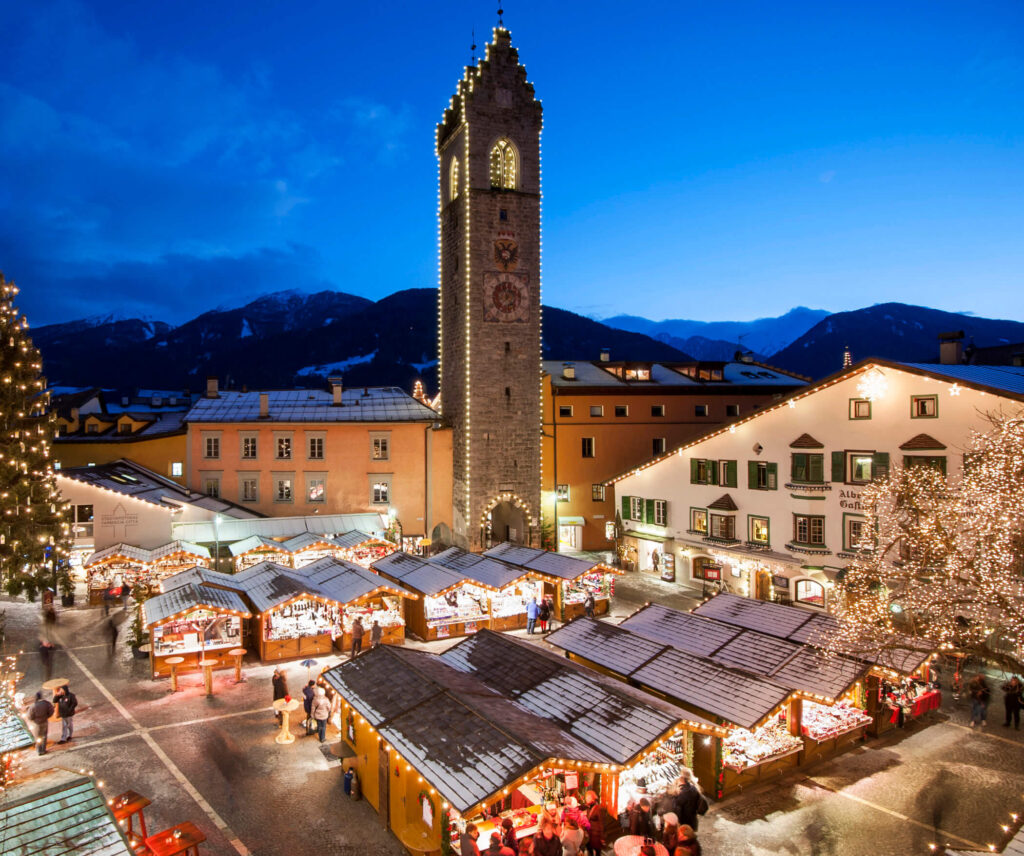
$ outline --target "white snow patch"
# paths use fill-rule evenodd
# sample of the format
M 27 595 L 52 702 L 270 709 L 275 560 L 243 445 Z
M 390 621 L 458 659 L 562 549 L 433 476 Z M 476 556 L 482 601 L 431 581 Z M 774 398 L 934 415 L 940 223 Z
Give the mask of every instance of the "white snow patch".
M 410 363 L 419 372 L 423 372 L 427 369 L 431 368 L 437 365 L 439 361 L 436 359 L 425 362 L 419 363 Z
M 371 362 L 377 354 L 377 349 L 366 355 L 351 357 L 347 359 L 331 363 L 304 367 L 295 372 L 299 376 L 308 376 L 323 375 L 342 371 L 355 365 L 367 363 Z
M 239 338 L 244 338 L 253 336 L 253 330 L 247 318 L 243 318 L 243 322 Z

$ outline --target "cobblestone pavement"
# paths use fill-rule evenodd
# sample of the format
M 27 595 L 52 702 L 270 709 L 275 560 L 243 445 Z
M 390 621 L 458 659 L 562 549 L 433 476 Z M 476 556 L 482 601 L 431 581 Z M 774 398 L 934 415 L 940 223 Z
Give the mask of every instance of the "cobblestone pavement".
M 235 685 L 232 672 L 215 673 L 215 695 L 207 699 L 198 674 L 181 678 L 182 692 L 169 694 L 167 681 L 150 681 L 147 661 L 136 661 L 120 642 L 112 656 L 102 636 L 103 610 L 77 607 L 63 610 L 53 635 L 62 647 L 55 656 L 54 676 L 68 677 L 80 701 L 73 742 L 42 755 L 22 754 L 27 773 L 55 766 L 96 771 L 110 797 L 131 787 L 154 800 L 147 814 L 151 831 L 191 818 L 208 834 L 207 853 L 282 856 L 313 848 L 319 856 L 404 853 L 366 801 L 354 802 L 342 795 L 338 733 L 332 728 L 323 747 L 293 722 L 294 744 L 275 744 L 276 725 L 270 707 L 270 666 L 246 665 L 246 682 Z M 967 701 L 954 702 L 947 692 L 943 708 L 932 720 L 866 743 L 850 753 L 716 803 L 701 824 L 700 837 L 707 856 L 759 856 L 778 853 L 830 856 L 927 854 L 932 842 L 982 849 L 999 838 L 998 824 L 1024 808 L 1024 741 L 1020 732 L 1001 728 L 1001 711 L 994 708 L 987 728 L 969 729 Z M 43 680 L 37 646 L 39 607 L 0 598 L 7 620 L 7 652 L 26 649 L 18 662 L 26 675 L 19 689 L 32 694 Z M 610 621 L 619 621 L 650 600 L 689 609 L 700 593 L 633 572 L 618 579 Z M 289 686 L 296 693 L 305 679 L 306 668 L 288 663 Z M 417 647 L 438 651 L 454 642 L 447 640 Z M 319 659 L 324 666 L 340 662 L 333 657 Z

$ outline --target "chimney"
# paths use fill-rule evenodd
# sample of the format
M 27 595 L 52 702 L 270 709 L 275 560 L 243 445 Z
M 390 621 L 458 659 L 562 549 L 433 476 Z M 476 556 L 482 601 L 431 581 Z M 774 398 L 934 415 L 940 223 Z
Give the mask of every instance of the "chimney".
M 569 380 L 574 380 L 576 379 L 574 362 L 565 362 L 563 365 L 562 378 Z
M 333 406 L 342 406 L 343 380 L 341 376 L 335 376 L 326 378 L 331 388 L 333 396 Z
M 940 363 L 944 365 L 958 365 L 963 363 L 963 345 L 964 331 L 953 331 L 939 334 L 940 348 Z
M 265 392 L 261 392 L 259 395 L 259 419 L 269 419 L 269 394 Z
M 602 348 L 600 352 L 600 362 L 610 362 L 610 348 Z
M 214 399 L 219 398 L 218 389 L 218 380 L 216 376 L 207 376 L 206 383 L 206 390 L 205 397 L 209 399 Z

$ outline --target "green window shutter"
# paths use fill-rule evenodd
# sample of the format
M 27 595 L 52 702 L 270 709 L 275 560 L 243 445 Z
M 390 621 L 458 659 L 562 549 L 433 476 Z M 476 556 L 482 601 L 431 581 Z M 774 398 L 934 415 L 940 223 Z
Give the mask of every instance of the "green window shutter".
M 831 454 L 831 482 L 845 482 L 845 453 L 841 451 L 833 451 Z
M 945 478 L 947 474 L 947 460 L 945 456 L 938 456 L 937 459 L 938 466 L 940 470 Z
M 715 485 L 719 485 L 719 466 L 717 460 L 707 460 L 708 474 L 708 484 Z
M 795 482 L 802 482 L 806 480 L 806 455 L 799 453 L 791 453 L 791 480 Z
M 824 454 L 812 454 L 808 456 L 809 482 L 819 484 L 824 482 Z
M 778 483 L 777 468 L 777 463 L 767 463 L 768 488 L 776 491 Z
M 623 496 L 621 503 L 621 516 L 623 521 L 627 521 L 630 519 L 631 505 L 631 496 Z
M 692 484 L 697 483 L 698 477 L 698 459 L 692 458 L 690 460 L 690 480 Z
M 733 460 L 726 461 L 726 486 L 731 487 L 738 487 L 737 461 Z
M 666 500 L 662 500 L 663 504 L 664 512 L 664 525 L 667 526 L 669 525 L 669 502 Z
M 648 524 L 653 524 L 655 521 L 655 511 L 654 513 L 655 501 L 652 499 L 646 499 L 644 502 L 644 522 Z
M 757 461 L 748 461 L 748 489 L 757 489 L 758 463 Z
M 890 461 L 889 453 L 881 452 L 875 452 L 872 457 L 872 480 L 879 480 L 887 477 L 889 473 Z

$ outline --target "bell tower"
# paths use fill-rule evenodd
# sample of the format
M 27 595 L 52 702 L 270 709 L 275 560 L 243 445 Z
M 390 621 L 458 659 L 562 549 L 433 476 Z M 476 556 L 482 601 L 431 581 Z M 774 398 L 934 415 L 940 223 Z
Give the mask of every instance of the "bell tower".
M 453 528 L 456 543 L 476 550 L 504 540 L 539 545 L 541 429 L 540 144 L 542 109 L 511 40 L 509 31 L 498 26 L 482 60 L 467 68 L 438 127 L 440 272 L 439 277 L 439 365 L 442 415 L 453 426 Z

